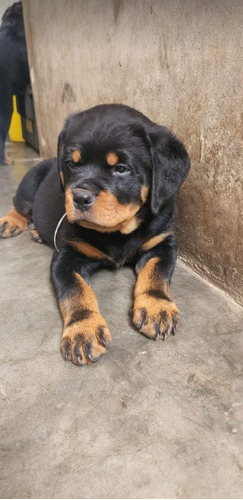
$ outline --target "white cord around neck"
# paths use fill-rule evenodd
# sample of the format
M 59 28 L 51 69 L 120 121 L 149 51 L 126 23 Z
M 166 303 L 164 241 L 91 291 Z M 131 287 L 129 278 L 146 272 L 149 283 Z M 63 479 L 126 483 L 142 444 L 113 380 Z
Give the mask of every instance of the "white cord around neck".
M 66 216 L 66 214 L 67 216 L 66 211 L 59 221 L 56 227 L 54 235 L 54 245 L 57 251 L 58 252 L 60 253 L 59 249 L 58 249 L 56 241 L 57 235 L 58 230 L 63 220 Z

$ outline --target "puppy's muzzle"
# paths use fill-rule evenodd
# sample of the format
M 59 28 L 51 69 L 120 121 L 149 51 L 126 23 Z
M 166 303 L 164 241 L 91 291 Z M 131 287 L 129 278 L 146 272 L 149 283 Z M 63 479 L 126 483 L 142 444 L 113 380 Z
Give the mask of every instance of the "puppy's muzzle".
M 73 199 L 75 207 L 80 210 L 85 211 L 85 210 L 89 210 L 94 203 L 96 198 L 96 195 L 89 190 L 87 189 L 81 188 L 77 188 L 73 190 Z

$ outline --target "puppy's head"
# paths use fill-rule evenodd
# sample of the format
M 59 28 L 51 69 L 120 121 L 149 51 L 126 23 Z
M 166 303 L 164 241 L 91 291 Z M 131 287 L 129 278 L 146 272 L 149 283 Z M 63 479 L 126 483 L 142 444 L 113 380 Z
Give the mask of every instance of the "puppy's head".
M 101 105 L 84 112 L 72 115 L 68 118 L 59 137 L 58 146 L 58 165 L 61 179 L 65 194 L 65 202 L 67 215 L 69 222 L 74 223 L 103 232 L 119 231 L 126 234 L 136 229 L 141 221 L 140 212 L 143 205 L 149 206 L 153 215 L 157 215 L 161 209 L 175 194 L 183 182 L 188 172 L 190 164 L 187 154 L 182 144 L 165 128 L 157 126 L 136 110 L 123 105 Z

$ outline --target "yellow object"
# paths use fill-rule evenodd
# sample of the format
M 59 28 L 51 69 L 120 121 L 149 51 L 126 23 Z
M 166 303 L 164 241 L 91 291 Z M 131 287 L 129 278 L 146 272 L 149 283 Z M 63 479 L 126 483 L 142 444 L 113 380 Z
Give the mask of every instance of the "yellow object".
M 21 117 L 17 110 L 16 97 L 17 96 L 13 96 L 13 112 L 10 125 L 9 132 L 9 136 L 11 141 L 14 142 L 25 142 L 22 135 Z

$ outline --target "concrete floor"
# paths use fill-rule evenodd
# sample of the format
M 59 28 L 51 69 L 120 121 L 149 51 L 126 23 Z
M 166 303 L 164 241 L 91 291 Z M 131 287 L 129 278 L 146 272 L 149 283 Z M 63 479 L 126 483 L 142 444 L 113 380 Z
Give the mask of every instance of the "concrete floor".
M 130 268 L 114 272 L 102 271 L 93 278 L 93 286 L 97 293 L 101 311 L 106 318 L 113 335 L 113 342 L 107 354 L 96 364 L 80 368 L 62 359 L 59 347 L 62 324 L 49 279 L 49 265 L 51 258 L 51 250 L 32 241 L 29 234 L 25 233 L 13 239 L 0 240 L 0 264 L 1 286 L 0 308 L 1 342 L 0 367 L 0 412 L 1 434 L 0 498 L 243 498 L 243 387 L 242 372 L 243 348 L 242 325 L 243 313 L 242 308 L 179 262 L 176 268 L 172 285 L 172 294 L 181 312 L 181 321 L 177 336 L 163 343 L 150 341 L 135 331 L 129 322 L 128 315 L 135 278 Z M 0 214 L 4 214 L 11 206 L 11 199 L 22 176 L 32 164 L 35 153 L 23 145 L 13 145 L 8 147 L 16 160 L 15 166 L 1 167 Z

